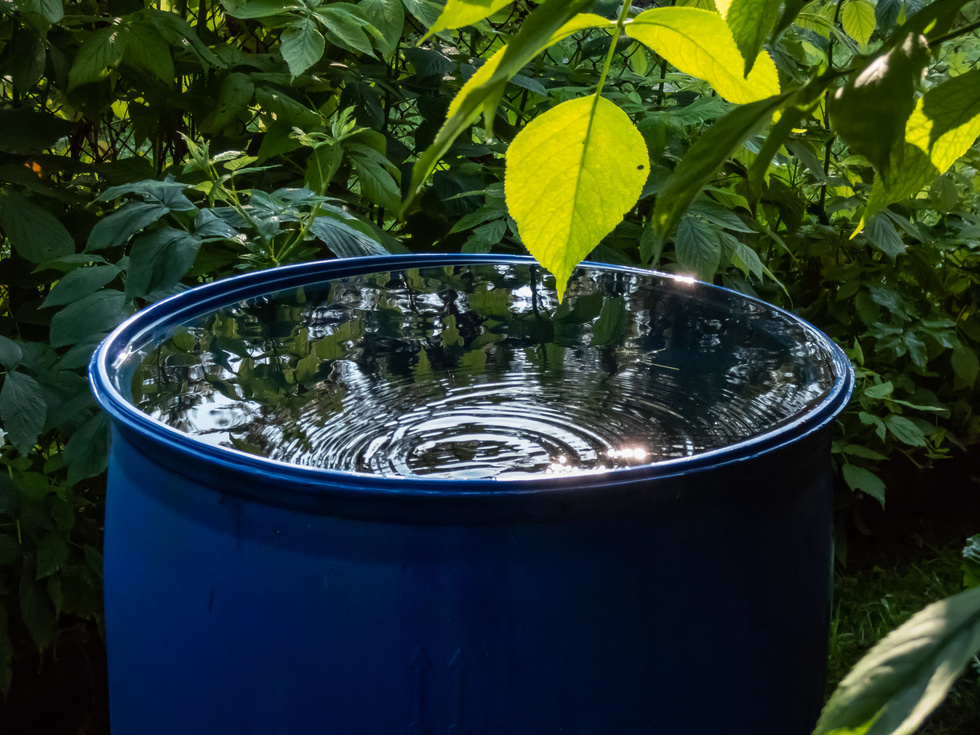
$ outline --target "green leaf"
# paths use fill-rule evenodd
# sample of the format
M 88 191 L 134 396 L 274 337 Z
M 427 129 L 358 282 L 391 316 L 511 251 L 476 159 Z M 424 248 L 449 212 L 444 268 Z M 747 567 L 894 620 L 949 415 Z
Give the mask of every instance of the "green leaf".
M 889 458 L 881 453 L 870 449 L 862 445 L 852 444 L 848 444 L 843 447 L 842 451 L 847 454 L 858 457 L 878 461 L 885 461 Z
M 980 648 L 980 588 L 969 590 L 931 605 L 921 611 L 875 646 L 845 677 L 824 709 L 814 735 L 831 735 L 856 731 L 872 735 L 911 735 L 928 715 L 942 700 L 960 673 Z
M 254 90 L 255 100 L 267 111 L 272 113 L 280 120 L 288 120 L 292 126 L 307 130 L 319 127 L 322 123 L 321 116 L 279 90 L 263 86 L 256 86 Z M 291 149 L 295 149 L 299 145 L 294 143 Z
M 46 59 L 46 50 L 43 39 L 35 30 L 23 27 L 16 30 L 10 42 L 10 50 L 8 61 L 10 75 L 14 85 L 22 95 L 30 91 L 33 87 L 43 76 Z
M 98 265 L 100 266 L 78 268 L 66 274 L 54 285 L 40 308 L 46 308 L 65 305 L 97 291 L 110 283 L 121 272 L 119 267 L 112 265 Z
M 0 390 L 0 417 L 3 423 L 3 429 L 8 435 L 8 440 L 23 456 L 27 456 L 43 428 L 47 412 L 47 405 L 40 385 L 33 377 L 16 371 L 8 371 L 5 376 L 3 386 Z
M 444 0 L 402 0 L 406 10 L 427 28 L 435 24 L 444 7 Z
M 906 123 L 915 108 L 914 91 L 929 60 L 929 53 L 923 38 L 910 35 L 901 45 L 878 57 L 834 93 L 829 108 L 831 123 L 853 152 L 866 156 L 885 179 L 889 181 L 892 149 L 903 139 Z
M 338 258 L 358 257 L 370 255 L 389 255 L 388 251 L 379 243 L 346 223 L 329 216 L 316 217 L 310 227 L 310 231 L 323 242 Z
M 883 482 L 878 476 L 866 469 L 850 464 L 845 464 L 842 470 L 845 481 L 850 489 L 864 493 L 878 500 L 881 505 L 885 505 L 885 486 Z
M 863 227 L 864 221 L 891 203 L 915 194 L 932 181 L 946 172 L 970 147 L 980 135 L 980 68 L 971 70 L 940 84 L 927 91 L 918 101 L 906 124 L 904 145 L 898 145 L 892 151 L 890 165 L 892 170 L 902 172 L 890 182 L 876 175 L 864 217 L 858 227 Z
M 0 151 L 14 154 L 27 155 L 39 153 L 54 145 L 62 138 L 70 134 L 75 126 L 69 121 L 50 113 L 44 113 L 26 108 L 0 110 L 0 130 L 4 131 L 0 138 Z
M 894 390 L 894 385 L 890 380 L 876 385 L 870 386 L 863 391 L 863 395 L 869 398 L 876 399 L 883 399 L 889 396 L 891 396 Z
M 157 28 L 148 23 L 138 22 L 125 27 L 123 63 L 128 66 L 148 72 L 168 86 L 172 86 L 174 82 L 174 64 L 170 46 L 160 33 Z
M 325 40 L 310 17 L 306 17 L 289 26 L 282 34 L 280 38 L 280 50 L 293 78 L 296 78 L 320 60 L 323 55 L 325 47 Z
M 39 580 L 49 576 L 60 570 L 68 559 L 69 547 L 62 533 L 58 531 L 48 531 L 37 546 L 37 569 L 35 579 Z
M 387 60 L 393 55 L 399 44 L 404 26 L 404 9 L 401 0 L 361 0 L 358 6 L 374 27 L 379 31 L 384 42 L 382 50 L 383 55 Z
M 34 643 L 40 651 L 47 649 L 53 641 L 56 633 L 56 616 L 50 599 L 34 578 L 33 567 L 30 563 L 25 563 L 20 576 L 18 600 L 22 619 Z
M 721 254 L 721 242 L 716 231 L 697 217 L 688 214 L 680 221 L 674 241 L 678 261 L 683 270 L 693 274 L 701 280 L 710 282 L 720 262 Z
M 658 193 L 652 223 L 661 238 L 665 237 L 673 228 L 707 181 L 722 164 L 755 129 L 768 121 L 774 111 L 787 99 L 787 94 L 737 107 L 719 120 L 697 139 L 677 166 L 662 190 Z
M 766 38 L 775 23 L 782 0 L 716 0 L 716 5 L 731 31 L 737 46 L 744 60 L 744 75 L 748 75 L 752 68 Z
M 892 414 L 883 419 L 890 433 L 902 442 L 910 446 L 926 446 L 926 442 L 925 437 L 919 427 L 911 420 L 902 416 Z
M 235 239 L 239 234 L 237 230 L 215 214 L 212 210 L 204 209 L 199 212 L 194 221 L 194 234 L 203 239 Z
M 359 143 L 348 143 L 345 147 L 350 155 L 351 162 L 358 177 L 362 195 L 369 201 L 389 209 L 396 210 L 400 203 L 400 188 L 395 178 L 399 173 L 398 169 L 382 154 L 367 145 Z
M 854 40 L 863 46 L 867 46 L 876 28 L 875 4 L 869 0 L 846 0 L 841 11 L 841 21 L 844 32 Z
M 955 183 L 949 175 L 943 175 L 933 181 L 930 187 L 929 198 L 934 208 L 939 212 L 945 214 L 951 212 L 957 205 L 959 201 L 959 192 Z
M 893 223 L 882 213 L 869 218 L 865 231 L 865 235 L 872 244 L 886 254 L 894 261 L 898 255 L 906 251 L 906 246 Z
M 164 227 L 143 234 L 134 241 L 130 255 L 130 261 L 126 286 L 126 294 L 131 297 L 145 298 L 156 292 L 168 290 L 177 284 L 190 269 L 194 262 L 202 240 L 196 235 L 170 227 Z
M 510 5 L 514 0 L 447 0 L 445 7 L 436 22 L 422 39 L 423 42 L 432 35 L 444 30 L 455 29 L 474 24 L 484 19 Z
M 620 341 L 627 321 L 625 300 L 621 297 L 604 299 L 599 316 L 592 328 L 593 339 L 591 344 L 596 347 Z
M 53 24 L 60 22 L 64 18 L 63 0 L 15 0 L 15 5 L 25 12 L 33 13 L 39 15 L 45 19 L 48 23 Z
M 75 56 L 69 72 L 69 92 L 80 85 L 103 80 L 122 62 L 125 52 L 127 34 L 124 28 L 118 25 L 113 25 L 108 27 L 98 29 L 88 34 Z
M 109 426 L 106 413 L 99 411 L 76 429 L 65 446 L 64 457 L 68 470 L 68 482 L 72 486 L 80 480 L 101 474 L 107 468 L 109 447 Z
M 15 251 L 30 262 L 39 263 L 52 260 L 75 252 L 74 240 L 62 223 L 51 213 L 18 194 L 0 192 L 0 223 Z
M 252 19 L 267 18 L 280 15 L 287 11 L 299 9 L 296 5 L 278 0 L 252 0 L 244 2 L 237 0 L 222 0 L 221 3 L 229 14 L 237 18 L 246 19 Z
M 62 347 L 81 343 L 90 338 L 106 333 L 114 328 L 128 316 L 124 294 L 116 290 L 104 289 L 68 305 L 52 317 L 49 340 L 52 347 Z
M 707 81 L 723 99 L 738 104 L 758 101 L 780 94 L 777 70 L 773 61 L 764 53 L 759 54 L 746 77 L 739 72 L 746 66 L 742 55 L 724 19 L 716 13 L 691 7 L 670 7 L 647 10 L 636 17 L 626 27 L 626 33 L 632 38 L 645 44 L 682 72 Z
M 23 360 L 23 352 L 19 344 L 5 336 L 0 335 L 0 365 L 2 365 L 8 370 L 12 370 Z
M 766 270 L 758 254 L 750 247 L 741 242 L 737 242 L 732 258 L 732 263 L 746 275 L 751 274 L 756 278 L 761 281 Z
M 151 8 L 145 11 L 145 17 L 148 22 L 172 47 L 191 51 L 199 60 L 203 69 L 208 72 L 215 68 L 220 69 L 226 68 L 227 64 L 204 44 L 185 19 L 176 13 Z
M 335 142 L 329 142 L 317 146 L 308 158 L 304 180 L 307 186 L 314 192 L 325 192 L 329 184 L 339 170 L 343 160 L 343 150 L 340 144 Z
M 560 300 L 572 270 L 622 219 L 625 213 L 635 205 L 645 181 L 649 162 L 642 136 L 622 110 L 602 97 L 590 96 L 563 103 L 536 118 L 515 137 L 506 155 L 505 194 L 510 215 L 517 223 L 522 241 L 533 256 L 555 276 Z
M 87 252 L 118 246 L 127 242 L 131 237 L 169 212 L 168 207 L 156 202 L 131 202 L 101 219 L 91 231 L 86 248 Z
M 109 201 L 128 194 L 135 194 L 141 196 L 145 201 L 161 204 L 172 211 L 188 211 L 195 210 L 195 206 L 182 192 L 190 186 L 175 181 L 169 174 L 164 181 L 152 180 L 146 180 L 108 188 L 98 197 L 98 201 Z
M 955 339 L 951 361 L 954 373 L 970 387 L 974 385 L 980 372 L 980 361 L 975 351 L 967 347 L 958 339 Z
M 471 253 L 487 253 L 500 243 L 506 233 L 507 227 L 507 220 L 502 218 L 477 226 L 461 248 L 462 252 Z
M 420 191 L 423 184 L 438 162 L 448 151 L 455 140 L 483 111 L 491 115 L 509 79 L 515 75 L 539 53 L 551 44 L 556 33 L 583 9 L 591 4 L 591 0 L 546 0 L 526 18 L 517 34 L 505 47 L 492 57 L 464 85 L 452 102 L 447 120 L 437 135 L 435 140 L 419 157 L 414 165 L 407 198 L 402 207 L 402 213 Z M 489 63 L 495 64 L 484 74 L 480 74 Z M 608 21 L 601 18 L 603 25 L 608 25 Z
M 371 27 L 369 21 L 356 6 L 341 2 L 337 2 L 327 5 L 320 5 L 313 14 L 322 25 L 324 35 L 333 45 L 355 53 L 359 52 L 374 57 L 374 48 L 369 37 L 365 31 L 365 27 Z

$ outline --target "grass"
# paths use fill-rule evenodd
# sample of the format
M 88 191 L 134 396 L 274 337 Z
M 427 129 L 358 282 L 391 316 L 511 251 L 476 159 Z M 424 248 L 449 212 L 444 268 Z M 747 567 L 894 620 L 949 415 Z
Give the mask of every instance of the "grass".
M 899 561 L 886 568 L 875 566 L 870 569 L 838 572 L 835 585 L 835 600 L 828 669 L 828 696 L 850 669 L 875 643 L 927 605 L 963 590 L 961 545 L 931 549 L 929 553 L 914 561 Z M 973 664 L 961 677 L 944 702 L 918 731 L 916 735 L 978 735 L 980 731 L 980 664 L 975 658 Z

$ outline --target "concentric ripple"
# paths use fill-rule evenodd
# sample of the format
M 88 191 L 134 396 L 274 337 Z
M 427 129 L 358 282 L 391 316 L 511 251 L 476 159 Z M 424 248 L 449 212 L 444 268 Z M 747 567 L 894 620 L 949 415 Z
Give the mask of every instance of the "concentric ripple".
M 535 267 L 498 265 L 387 272 L 334 280 L 237 304 L 185 325 L 143 356 L 133 378 L 133 403 L 152 417 L 208 442 L 302 465 L 384 475 L 503 479 L 606 470 L 688 456 L 730 445 L 776 429 L 818 403 L 834 385 L 832 357 L 812 329 L 762 305 L 727 292 L 663 278 L 596 269 L 577 269 L 561 306 L 555 301 L 553 283 Z

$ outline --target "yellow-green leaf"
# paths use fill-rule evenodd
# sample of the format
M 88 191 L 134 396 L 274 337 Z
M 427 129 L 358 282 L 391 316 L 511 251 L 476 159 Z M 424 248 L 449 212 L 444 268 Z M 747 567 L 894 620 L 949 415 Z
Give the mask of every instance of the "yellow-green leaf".
M 483 85 L 490 80 L 502 60 L 506 47 L 502 47 L 491 56 L 465 83 L 451 101 L 447 111 L 447 120 L 452 119 L 459 110 L 462 103 L 470 95 L 471 91 Z M 470 115 L 474 119 L 478 117 L 479 111 Z
M 605 18 L 599 15 L 591 13 L 580 13 L 566 23 L 556 32 L 552 35 L 547 44 L 549 46 L 567 38 L 576 33 L 581 31 L 602 28 L 612 29 L 616 26 L 616 22 Z
M 458 28 L 476 23 L 486 18 L 511 4 L 512 0 L 448 0 L 443 11 L 435 23 L 422 40 L 440 31 Z
M 887 181 L 876 175 L 864 217 L 859 225 L 859 231 L 867 219 L 890 204 L 917 193 L 925 186 L 946 172 L 958 158 L 964 155 L 980 135 L 980 69 L 975 69 L 951 79 L 927 91 L 918 101 L 906 124 L 904 144 L 894 147 L 889 168 L 896 174 Z
M 841 17 L 842 26 L 845 33 L 864 47 L 868 44 L 876 27 L 875 5 L 869 0 L 848 0 L 843 5 Z
M 507 48 L 506 45 L 496 51 L 466 82 L 450 103 L 447 113 L 447 120 L 451 119 L 458 112 L 463 101 L 467 99 L 476 89 L 481 87 L 489 81 L 497 70 Z M 549 38 L 545 46 L 550 46 L 580 31 L 606 27 L 611 28 L 615 26 L 615 22 L 606 19 L 599 15 L 588 13 L 580 13 L 565 24 Z M 477 113 L 471 117 L 476 118 Z
M 747 78 L 742 75 L 745 63 L 727 23 L 719 14 L 690 7 L 671 7 L 646 10 L 626 25 L 626 32 L 632 38 L 645 44 L 682 72 L 707 81 L 722 98 L 737 104 L 749 103 L 777 95 L 780 91 L 777 71 L 774 63 L 765 52 L 759 54 Z
M 601 97 L 591 96 L 565 102 L 537 118 L 516 136 L 509 148 L 506 161 L 505 194 L 510 215 L 517 223 L 522 240 L 531 254 L 555 276 L 558 293 L 561 299 L 572 270 L 622 219 L 625 213 L 636 203 L 647 176 L 648 155 L 643 137 L 623 110 Z
M 489 78 L 481 77 L 475 81 L 471 78 L 453 100 L 452 112 L 432 143 L 415 163 L 407 197 L 402 208 L 403 214 L 438 161 L 449 149 L 459 134 L 483 112 L 486 118 L 492 118 L 498 102 L 508 81 L 539 53 L 549 46 L 568 23 L 573 22 L 579 11 L 590 5 L 590 0 L 552 0 L 540 4 L 525 20 L 516 36 L 506 45 L 500 57 L 488 71 Z M 604 26 L 609 22 L 602 18 Z
M 751 70 L 766 38 L 778 18 L 778 11 L 783 0 L 718 0 L 715 5 L 730 29 L 745 62 L 744 73 L 748 74 Z

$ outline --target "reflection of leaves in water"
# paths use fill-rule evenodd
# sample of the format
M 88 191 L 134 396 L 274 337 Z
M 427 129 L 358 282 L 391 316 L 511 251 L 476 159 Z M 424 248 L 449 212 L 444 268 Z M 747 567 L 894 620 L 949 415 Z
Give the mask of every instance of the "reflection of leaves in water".
M 371 442 L 384 434 L 410 435 L 412 422 L 433 421 L 427 432 L 446 432 L 420 454 L 460 462 L 492 456 L 492 446 L 523 446 L 524 437 L 501 441 L 497 427 L 487 431 L 485 450 L 450 444 L 470 442 L 488 427 L 533 425 L 560 433 L 571 427 L 609 438 L 610 447 L 592 448 L 589 468 L 620 461 L 608 451 L 634 440 L 649 448 L 651 461 L 729 442 L 733 433 L 753 431 L 753 421 L 776 423 L 810 399 L 798 383 L 804 379 L 796 355 L 786 355 L 798 332 L 780 323 L 771 334 L 758 330 L 751 318 L 729 323 L 711 316 L 727 307 L 725 292 L 700 292 L 697 298 L 618 271 L 573 278 L 561 306 L 539 268 L 482 266 L 373 274 L 308 286 L 303 292 L 279 294 L 232 306 L 179 331 L 138 369 L 133 396 L 142 409 L 175 426 L 194 431 L 186 422 L 224 411 L 239 417 L 218 416 L 206 439 L 254 453 L 317 464 L 324 446 L 353 441 Z M 357 454 L 343 467 L 369 471 L 373 467 Z M 817 395 L 827 388 L 817 373 Z M 464 418 L 454 422 L 457 401 Z M 567 467 L 584 467 L 581 456 Z M 706 396 L 720 396 L 716 407 Z

